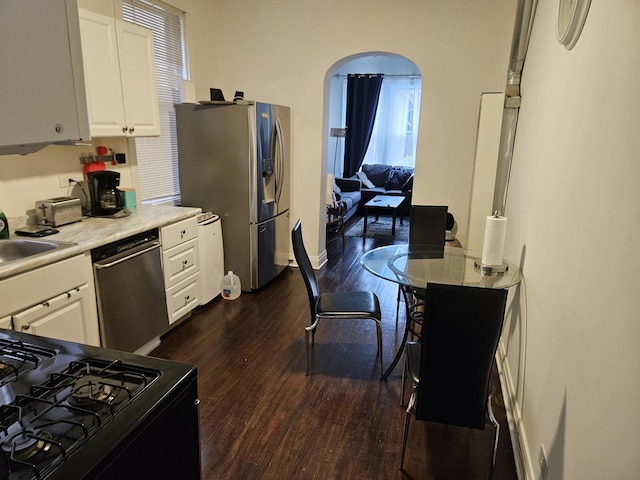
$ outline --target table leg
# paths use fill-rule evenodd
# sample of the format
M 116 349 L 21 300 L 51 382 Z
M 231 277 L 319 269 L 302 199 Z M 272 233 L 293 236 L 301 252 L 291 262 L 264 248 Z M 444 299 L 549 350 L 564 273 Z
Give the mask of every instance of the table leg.
M 367 223 L 368 211 L 368 207 L 365 206 L 364 213 L 364 222 L 363 233 L 366 234 L 367 230 Z
M 392 236 L 395 236 L 395 229 L 396 215 L 397 209 L 392 209 Z
M 380 379 L 386 381 L 388 377 L 394 369 L 399 361 L 403 354 L 408 336 L 409 330 L 409 321 L 408 317 L 405 321 L 405 327 L 403 337 L 401 343 L 395 356 L 391 363 Z

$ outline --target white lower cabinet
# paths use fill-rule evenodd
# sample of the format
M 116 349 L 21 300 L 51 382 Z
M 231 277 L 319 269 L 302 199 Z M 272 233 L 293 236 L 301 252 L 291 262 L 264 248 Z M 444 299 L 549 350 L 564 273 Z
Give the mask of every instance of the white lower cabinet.
M 197 223 L 196 216 L 165 227 L 160 230 L 161 235 L 163 267 L 169 323 L 172 324 L 185 316 L 201 303 L 199 298 L 200 284 L 200 275 L 199 256 L 197 236 Z
M 13 330 L 11 315 L 6 317 L 0 319 L 0 328 L 4 329 Z
M 99 346 L 100 342 L 90 256 L 86 254 L 70 258 L 23 273 L 0 281 L 0 289 L 3 293 L 3 301 L 0 307 L 0 325 L 13 324 L 13 328 L 17 331 L 64 340 Z
M 181 318 L 200 304 L 199 293 L 199 289 L 200 273 L 198 272 L 170 288 L 166 290 L 167 301 L 167 305 L 169 316 L 169 324 L 173 323 Z
M 13 323 L 16 330 L 47 337 L 56 338 L 82 343 L 86 343 L 86 334 L 84 326 L 85 308 L 84 296 L 88 294 L 88 288 L 86 284 L 45 301 L 26 310 L 13 315 Z

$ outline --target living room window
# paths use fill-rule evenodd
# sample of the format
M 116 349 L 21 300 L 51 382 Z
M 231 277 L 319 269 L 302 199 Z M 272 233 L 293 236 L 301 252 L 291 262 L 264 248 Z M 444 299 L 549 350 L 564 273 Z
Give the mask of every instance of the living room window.
M 177 9 L 158 0 L 122 0 L 123 20 L 149 28 L 153 31 L 154 47 L 161 130 L 160 137 L 140 137 L 135 139 L 135 146 L 138 163 L 139 183 L 139 198 L 143 201 L 150 202 L 177 201 L 180 195 L 179 184 L 178 156 L 174 104 L 180 103 L 182 96 L 183 81 L 187 78 L 184 33 L 184 12 Z
M 421 76 L 414 75 L 408 76 L 385 75 L 382 84 L 372 135 L 363 163 L 414 167 L 419 121 L 419 110 L 421 94 Z

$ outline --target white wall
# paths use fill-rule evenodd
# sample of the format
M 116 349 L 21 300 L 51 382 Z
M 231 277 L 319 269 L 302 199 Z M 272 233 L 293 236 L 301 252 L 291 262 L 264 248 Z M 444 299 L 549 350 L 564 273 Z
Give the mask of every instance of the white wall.
M 59 177 L 72 178 L 77 181 L 83 181 L 82 165 L 80 161 L 80 157 L 87 154 L 96 154 L 96 146 L 103 145 L 113 149 L 116 153 L 126 153 L 128 163 L 115 165 L 107 165 L 107 169 L 121 173 L 121 187 L 135 187 L 132 178 L 135 165 L 129 153 L 127 142 L 124 138 L 113 138 L 111 139 L 95 139 L 81 146 L 70 146 L 50 145 L 35 153 L 23 156 L 17 155 L 0 156 L 0 205 L 8 217 L 22 217 L 35 208 L 35 201 L 64 196 L 77 196 L 83 198 L 74 187 L 60 187 Z M 14 225 L 10 223 L 11 232 L 21 225 Z
M 640 458 L 636 450 L 640 444 L 640 293 L 640 256 L 634 241 L 640 234 L 640 161 L 640 90 L 637 85 L 640 72 L 640 3 L 636 1 L 593 2 L 581 37 L 574 49 L 568 52 L 555 40 L 556 1 L 544 0 L 539 3 L 522 83 L 522 103 L 515 144 L 514 158 L 505 212 L 509 220 L 505 257 L 522 264 L 525 280 L 519 291 L 520 304 L 510 308 L 510 324 L 506 326 L 509 368 L 530 458 L 529 473 L 539 476 L 538 453 L 543 443 L 549 458 L 549 479 L 640 479 Z
M 306 246 L 311 257 L 319 256 L 324 249 L 325 238 L 321 226 L 324 219 L 324 174 L 327 170 L 327 158 L 333 158 L 333 151 L 327 145 L 329 123 L 325 116 L 325 96 L 329 90 L 329 82 L 325 82 L 325 74 L 339 60 L 361 52 L 387 52 L 402 55 L 415 63 L 423 74 L 423 90 L 414 195 L 415 203 L 447 203 L 461 225 L 466 226 L 472 174 L 480 95 L 486 91 L 503 91 L 505 83 L 515 4 L 512 0 L 488 0 L 481 2 L 444 2 L 437 0 L 405 0 L 398 2 L 364 0 L 311 2 L 292 0 L 275 0 L 268 2 L 253 0 L 221 0 L 221 87 L 227 95 L 244 89 L 246 98 L 288 105 L 292 108 L 293 207 L 291 216 L 303 220 Z M 194 78 L 196 84 L 212 80 Z
M 325 110 L 325 96 L 330 89 L 324 75 L 339 60 L 359 53 L 376 51 L 400 54 L 416 63 L 423 75 L 423 91 L 414 194 L 414 203 L 447 203 L 463 228 L 467 221 L 480 94 L 487 91 L 500 91 L 504 88 L 515 4 L 512 0 L 490 0 L 466 3 L 416 0 L 394 2 L 365 0 L 320 2 L 237 0 L 169 0 L 170 4 L 185 10 L 191 78 L 195 84 L 196 100 L 208 99 L 209 87 L 219 87 L 230 97 L 236 89 L 245 91 L 245 98 L 289 105 L 292 109 L 293 206 L 292 217 L 303 219 L 307 247 L 311 256 L 322 255 L 325 240 L 322 227 L 324 216 L 323 182 L 329 156 L 327 143 L 329 122 Z M 10 182 L 5 177 L 4 168 L 0 170 L 0 200 L 10 216 L 20 215 L 38 199 L 65 194 L 57 185 L 57 173 L 76 172 L 75 160 L 82 151 L 75 148 L 59 153 L 61 147 L 48 147 L 28 162 L 46 162 L 47 175 L 34 175 L 40 186 L 35 193 L 31 187 L 33 168 L 21 172 L 22 158 L 0 158 L 1 163 L 13 162 Z M 80 7 L 120 16 L 120 1 L 80 0 Z M 132 152 L 128 152 L 131 162 L 130 183 L 123 179 L 123 185 L 136 187 L 137 173 Z

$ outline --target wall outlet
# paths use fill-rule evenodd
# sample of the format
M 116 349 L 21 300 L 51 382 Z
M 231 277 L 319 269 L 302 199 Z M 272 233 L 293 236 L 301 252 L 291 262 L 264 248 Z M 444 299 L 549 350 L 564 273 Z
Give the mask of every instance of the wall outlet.
M 548 470 L 548 463 L 546 453 L 544 447 L 544 445 L 541 445 L 538 460 L 540 468 L 541 474 L 541 480 L 545 480 L 547 476 Z
M 61 175 L 59 176 L 58 177 L 59 183 L 59 187 L 62 188 L 66 188 L 70 186 L 71 184 L 69 181 L 70 176 L 68 175 Z

